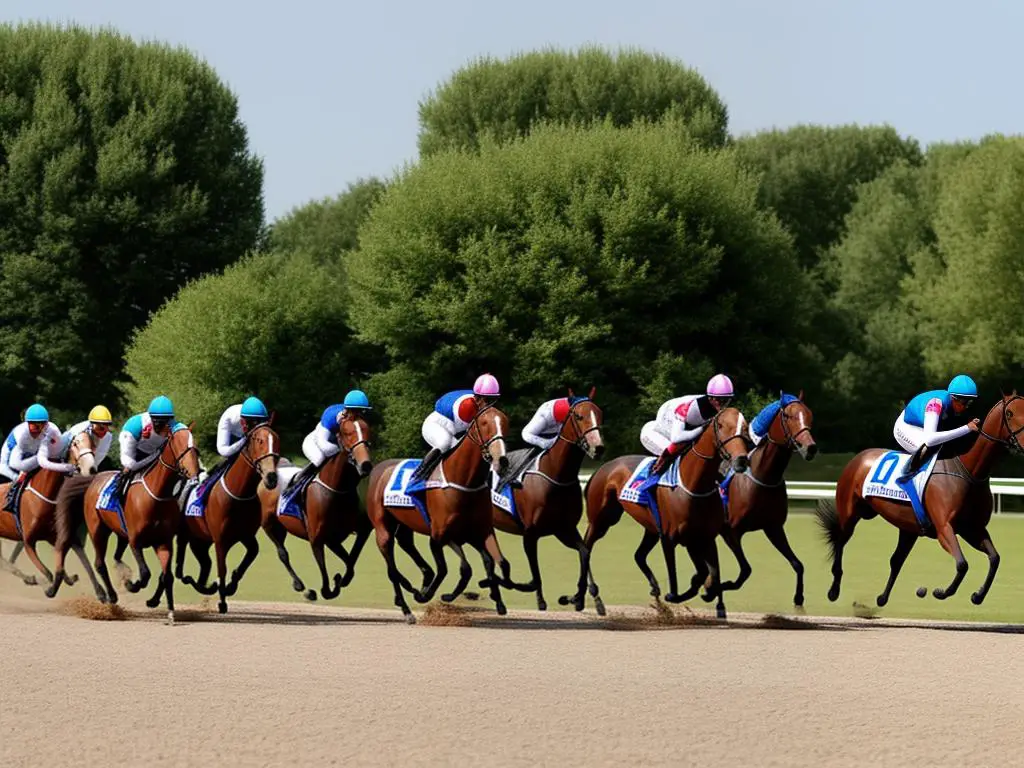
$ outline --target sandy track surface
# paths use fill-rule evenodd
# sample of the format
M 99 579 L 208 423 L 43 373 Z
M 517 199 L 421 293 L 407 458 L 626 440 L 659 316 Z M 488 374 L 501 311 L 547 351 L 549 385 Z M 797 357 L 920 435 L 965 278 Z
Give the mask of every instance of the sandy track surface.
M 0 594 L 0 622 L 5 650 L 0 657 L 0 761 L 5 767 L 51 765 L 246 766 L 345 765 L 730 765 L 792 766 L 1016 764 L 1024 753 L 1019 717 L 1024 707 L 1024 638 L 1011 631 L 957 631 L 831 619 L 799 629 L 762 629 L 755 617 L 734 617 L 727 628 L 683 622 L 644 629 L 652 614 L 622 609 L 610 623 L 567 614 L 522 612 L 497 623 L 485 612 L 441 616 L 441 621 L 475 626 L 406 626 L 394 612 L 306 606 L 233 603 L 231 615 L 184 613 L 174 627 L 163 624 L 162 614 L 131 611 L 127 621 L 94 621 L 62 614 L 58 603 Z

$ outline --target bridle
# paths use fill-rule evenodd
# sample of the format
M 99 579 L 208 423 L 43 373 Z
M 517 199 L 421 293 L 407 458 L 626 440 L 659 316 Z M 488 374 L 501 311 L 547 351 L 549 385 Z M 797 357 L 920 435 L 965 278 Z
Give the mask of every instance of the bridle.
M 188 479 L 188 474 L 182 466 L 182 459 L 194 451 L 198 460 L 198 450 L 190 438 L 189 444 L 183 452 L 175 457 L 173 464 L 168 464 L 163 457 L 164 452 L 169 446 L 173 445 L 173 433 L 165 439 L 165 444 L 161 448 L 158 458 L 158 463 L 183 478 Z
M 603 424 L 597 424 L 595 418 L 595 425 L 585 430 L 581 430 L 577 423 L 577 419 L 583 418 L 576 411 L 577 406 L 587 402 L 592 402 L 588 397 L 577 402 L 571 406 L 569 416 L 566 421 L 567 425 L 570 421 L 576 436 L 574 440 L 563 435 L 564 428 L 559 430 L 558 439 L 569 443 L 576 446 L 582 451 L 589 454 L 588 449 L 587 435 L 594 431 L 600 434 Z M 600 408 L 594 404 L 594 408 L 600 413 Z
M 493 409 L 497 410 L 494 405 L 488 404 L 481 408 L 474 417 L 466 433 L 469 439 L 480 448 L 481 454 L 485 461 L 489 460 L 489 451 L 491 444 L 499 440 L 504 441 L 504 435 L 500 434 L 496 434 L 489 439 L 484 440 L 479 423 L 480 417 L 489 410 Z M 474 437 L 474 427 L 476 431 L 476 435 Z
M 715 416 L 710 423 L 714 432 L 715 442 L 718 458 L 724 461 L 732 461 L 732 456 L 725 450 L 725 446 L 730 442 L 737 439 L 743 440 L 745 445 L 747 445 L 747 439 L 741 432 L 728 437 L 723 440 L 721 436 L 719 420 L 725 409 L 723 408 L 717 412 Z M 698 437 L 693 443 L 690 451 L 700 458 L 706 461 L 714 460 L 717 456 L 701 454 L 697 449 L 700 438 Z
M 1019 454 L 1024 454 L 1024 448 L 1017 437 L 1024 431 L 1024 426 L 1015 431 L 1011 429 L 1007 413 L 1010 405 L 1014 401 L 1024 399 L 1021 395 L 1014 395 L 1008 400 L 1002 401 L 1002 424 L 1009 436 L 1005 439 L 987 433 L 981 425 L 978 434 L 996 444 L 1001 445 L 1015 451 Z
M 811 427 L 805 426 L 793 434 L 788 426 L 788 421 L 789 417 L 786 411 L 790 406 L 800 403 L 800 400 L 794 400 L 781 407 L 777 417 L 781 424 L 785 438 L 785 442 L 779 442 L 772 439 L 771 434 L 771 429 L 769 428 L 767 436 L 767 440 L 772 444 L 779 447 L 788 447 L 795 451 L 799 450 L 799 445 L 796 440 L 797 437 L 805 432 L 809 432 Z
M 276 436 L 269 424 L 261 423 L 249 430 L 246 434 L 246 443 L 241 452 L 242 459 L 262 478 L 263 472 L 261 464 L 265 458 L 272 457 L 279 460 L 280 453 L 274 450 L 274 442 L 273 437 Z M 268 437 L 268 451 L 254 459 L 250 454 L 250 449 L 253 444 L 252 439 L 261 429 L 271 433 Z

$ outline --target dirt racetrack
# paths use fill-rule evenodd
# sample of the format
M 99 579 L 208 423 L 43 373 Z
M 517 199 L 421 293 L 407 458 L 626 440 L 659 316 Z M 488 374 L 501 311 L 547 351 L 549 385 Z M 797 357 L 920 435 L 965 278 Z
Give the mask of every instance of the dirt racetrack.
M 1019 712 L 1024 711 L 1024 639 L 1013 631 L 954 631 L 839 620 L 769 629 L 750 617 L 731 618 L 729 627 L 685 623 L 647 628 L 632 608 L 605 622 L 564 612 L 521 612 L 497 622 L 486 612 L 452 614 L 451 621 L 475 626 L 406 626 L 393 611 L 235 603 L 229 616 L 182 611 L 175 626 L 165 626 L 160 612 L 131 611 L 126 621 L 93 621 L 61 613 L 60 603 L 13 595 L 5 589 L 0 598 L 4 651 L 0 658 L 0 764 L 6 766 L 76 765 L 165 766 L 461 765 L 946 766 L 1019 764 L 1024 748 Z

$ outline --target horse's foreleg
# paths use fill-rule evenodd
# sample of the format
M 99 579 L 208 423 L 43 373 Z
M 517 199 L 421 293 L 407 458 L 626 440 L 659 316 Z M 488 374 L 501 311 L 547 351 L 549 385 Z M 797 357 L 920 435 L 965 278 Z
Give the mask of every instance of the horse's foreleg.
M 176 541 L 177 547 L 175 555 L 175 574 L 176 578 L 186 585 L 194 585 L 196 582 L 184 573 L 184 564 L 187 551 L 187 545 L 188 541 L 187 532 L 187 526 L 183 523 L 179 527 L 176 537 Z
M 279 559 L 292 579 L 292 587 L 295 592 L 303 592 L 306 600 L 315 601 L 317 597 L 316 591 L 311 589 L 307 590 L 303 582 L 291 565 L 289 552 L 284 544 L 288 533 L 276 518 L 264 525 L 263 530 L 274 545 Z
M 241 542 L 245 548 L 245 553 L 237 569 L 232 571 L 230 584 L 228 585 L 227 592 L 228 596 L 233 596 L 237 591 L 239 583 L 258 555 L 259 551 L 259 545 L 255 535 L 252 538 Z
M 431 551 L 435 559 L 436 571 L 434 578 L 428 586 L 421 592 L 413 591 L 414 599 L 420 603 L 426 603 L 431 599 L 439 588 L 446 577 L 448 570 L 447 563 L 444 556 L 443 545 L 431 538 L 430 543 Z
M 115 568 L 122 583 L 126 585 L 132 579 L 132 573 L 129 566 L 123 562 L 123 557 L 129 543 L 127 538 L 119 536 L 115 536 L 115 541 L 114 562 Z
M 342 576 L 338 573 L 335 573 L 332 586 L 327 571 L 324 553 L 324 544 L 322 540 L 314 539 L 311 543 L 312 554 L 320 572 L 322 580 L 321 595 L 325 600 L 336 598 L 340 593 Z
M 35 548 L 35 541 L 30 539 L 25 541 L 25 551 L 30 560 L 45 578 L 48 585 L 53 582 L 53 575 L 40 560 Z M 35 585 L 38 583 L 33 575 L 24 579 L 24 583 L 28 585 Z
M 342 577 L 340 586 L 343 588 L 349 585 L 354 577 L 355 566 L 371 531 L 371 528 L 363 528 L 356 532 L 351 551 L 346 551 L 340 542 L 328 542 L 327 547 L 346 564 L 346 570 Z
M 483 561 L 486 575 L 489 583 L 489 593 L 491 598 L 495 604 L 496 611 L 498 615 L 506 615 L 507 609 L 503 601 L 500 589 L 500 580 L 496 578 L 495 571 L 495 564 L 494 559 L 486 544 L 486 539 L 483 544 L 476 544 L 474 545 L 479 551 Z M 495 537 L 492 531 L 490 538 Z
M 964 556 L 957 538 L 951 524 L 947 521 L 936 527 L 937 537 L 945 550 L 954 558 L 956 565 L 956 573 L 950 585 L 945 589 L 935 588 L 932 595 L 938 599 L 943 600 L 955 594 L 968 571 L 968 562 Z
M 499 581 L 500 586 L 510 589 L 516 589 L 520 591 L 527 591 L 523 585 L 514 584 L 511 579 L 510 570 L 510 563 L 504 557 L 500 549 L 495 532 L 492 528 L 485 538 L 483 543 L 483 547 L 487 552 L 495 563 L 496 571 L 500 572 Z M 491 592 L 494 593 L 494 586 L 491 584 Z M 488 574 L 488 578 L 492 577 Z
M 462 546 L 451 541 L 448 546 L 456 555 L 460 559 L 459 572 L 459 577 L 454 589 L 449 593 L 442 594 L 441 600 L 448 603 L 452 602 L 458 597 L 463 594 L 467 585 L 472 577 L 472 569 L 467 559 Z M 467 599 L 478 599 L 478 593 L 466 593 Z
M 643 537 L 634 554 L 634 559 L 638 567 L 648 581 L 650 588 L 650 594 L 652 597 L 659 598 L 661 594 L 661 590 L 656 578 L 648 563 L 647 559 L 650 553 L 658 542 L 659 538 L 658 534 L 648 531 L 644 529 Z
M 401 582 L 402 577 L 397 569 L 394 558 L 394 536 L 382 525 L 375 528 L 375 536 L 378 547 L 386 563 L 388 577 L 392 584 L 394 593 L 394 603 L 400 610 L 408 623 L 415 623 L 415 619 L 405 599 Z
M 154 547 L 161 567 L 161 574 L 160 578 L 162 589 L 158 589 L 155 598 L 156 602 L 151 601 L 147 603 L 150 607 L 156 607 L 159 603 L 159 593 L 163 591 L 167 606 L 167 624 L 174 624 L 173 578 L 173 572 L 171 566 L 173 551 L 173 538 L 167 542 Z
M 24 549 L 24 545 L 22 541 L 17 541 L 12 552 L 7 561 L 11 565 L 13 566 L 16 560 Z
M 766 528 L 764 532 L 767 538 L 789 563 L 796 574 L 796 587 L 794 595 L 794 605 L 798 607 L 802 606 L 804 602 L 804 567 L 793 551 L 789 543 L 788 538 L 782 525 Z
M 542 581 L 539 566 L 537 549 L 538 537 L 529 529 L 525 531 L 523 538 L 523 545 L 531 573 L 531 580 L 530 584 L 524 586 L 532 588 L 536 592 L 537 606 L 538 610 L 543 611 L 547 609 L 547 604 L 542 591 Z
M 730 591 L 740 589 L 753 572 L 742 546 L 742 539 L 743 533 L 726 524 L 721 533 L 723 539 L 735 557 L 739 566 L 739 573 L 736 580 L 722 583 L 722 590 Z M 709 590 L 703 598 L 709 602 L 715 596 Z M 798 604 L 802 603 L 802 587 L 798 591 L 801 597 Z
M 50 598 L 54 597 L 62 584 L 65 583 L 72 586 L 77 580 L 76 576 L 73 580 L 66 574 L 65 567 L 65 559 L 66 553 L 69 547 L 68 542 L 62 541 L 57 541 L 54 547 L 55 564 L 53 581 L 45 591 L 46 596 Z
M 890 559 L 890 574 L 883 592 L 877 596 L 876 601 L 877 606 L 882 607 L 886 605 L 889 599 L 891 591 L 906 560 L 919 538 L 917 534 L 900 530 L 897 545 Z
M 671 600 L 667 594 L 665 599 L 670 602 L 684 602 L 696 596 L 709 577 L 710 573 L 709 567 L 711 558 L 707 551 L 695 544 L 689 544 L 686 548 L 690 558 L 695 568 L 695 573 L 691 580 L 690 587 L 683 593 Z M 716 595 L 721 591 L 717 575 L 708 584 L 708 594 Z M 715 555 L 717 559 L 717 549 Z
M 214 545 L 217 569 L 218 597 L 219 595 L 218 608 L 219 613 L 224 614 L 227 612 L 227 564 L 226 560 L 227 554 L 227 547 L 219 540 L 215 540 Z
M 402 549 L 406 553 L 421 572 L 422 580 L 421 591 L 425 591 L 434 579 L 435 571 L 421 554 L 415 545 L 413 530 L 398 523 L 394 536 L 395 540 Z M 412 592 L 416 591 L 410 587 L 408 591 Z
M 577 550 L 579 556 L 580 568 L 576 594 L 571 596 L 559 596 L 559 605 L 568 605 L 572 604 L 577 611 L 583 611 L 590 570 L 590 552 L 575 526 L 555 534 L 559 541 L 568 548 Z M 597 585 L 591 580 L 593 596 L 597 613 L 602 616 L 606 613 L 603 602 L 599 597 Z
M 97 598 L 102 603 L 107 603 L 109 598 L 104 589 L 99 582 L 92 566 L 89 562 L 82 544 L 76 541 L 71 544 L 71 548 L 75 553 L 81 562 L 89 578 Z
M 110 603 L 116 604 L 118 600 L 118 595 L 112 584 L 106 562 L 107 545 L 111 531 L 100 521 L 94 533 L 90 534 L 94 550 L 94 562 L 95 570 L 102 580 Z
M 677 574 L 675 556 L 675 542 L 665 535 L 660 535 L 660 539 L 667 570 L 669 583 L 669 590 L 665 595 L 665 600 L 672 603 L 678 603 L 686 599 L 679 595 Z M 697 594 L 695 590 L 693 594 Z
M 125 583 L 126 589 L 132 593 L 136 593 L 147 586 L 151 577 L 151 572 L 145 560 L 144 555 L 140 549 L 128 542 L 132 553 L 137 563 L 139 570 L 139 577 L 137 581 L 129 581 Z
M 974 548 L 985 553 L 988 557 L 989 566 L 984 583 L 979 590 L 971 595 L 971 600 L 974 605 L 980 605 L 984 600 L 993 582 L 1000 563 L 1000 557 L 992 542 L 986 527 L 978 535 L 964 536 L 965 540 Z

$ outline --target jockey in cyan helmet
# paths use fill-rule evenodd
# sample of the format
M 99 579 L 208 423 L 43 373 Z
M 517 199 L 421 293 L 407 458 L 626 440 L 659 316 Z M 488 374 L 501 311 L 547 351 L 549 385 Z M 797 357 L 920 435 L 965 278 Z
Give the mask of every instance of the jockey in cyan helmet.
M 120 459 L 122 466 L 121 482 L 118 489 L 121 499 L 132 473 L 144 469 L 157 460 L 164 443 L 172 433 L 188 427 L 175 419 L 173 404 L 169 398 L 161 395 L 151 401 L 146 412 L 134 415 L 125 422 L 119 435 Z
M 651 469 L 651 474 L 659 474 L 673 458 L 690 445 L 700 434 L 707 423 L 723 408 L 727 407 L 734 394 L 733 384 L 728 376 L 720 373 L 712 377 L 707 384 L 705 394 L 701 395 L 696 394 L 670 399 L 661 405 L 654 420 L 646 423 L 641 430 L 640 438 L 643 445 L 650 453 L 659 457 Z
M 302 452 L 309 462 L 289 483 L 289 488 L 297 490 L 330 458 L 341 451 L 340 438 L 340 428 L 347 415 L 354 412 L 373 410 L 366 393 L 358 389 L 353 389 L 346 394 L 342 403 L 331 405 L 324 409 L 316 426 L 302 441 Z
M 229 458 L 234 456 L 241 451 L 245 444 L 248 432 L 254 427 L 269 420 L 269 413 L 264 403 L 258 397 L 250 396 L 244 402 L 230 406 L 222 414 L 218 422 L 217 437 L 217 451 L 222 457 Z
M 72 474 L 77 470 L 74 466 L 59 461 L 61 450 L 61 433 L 58 427 L 49 420 L 49 415 L 45 407 L 38 403 L 30 406 L 25 413 L 25 421 L 13 430 L 14 443 L 8 455 L 9 470 L 19 473 L 16 480 L 10 487 L 5 508 L 12 511 L 16 509 L 21 492 L 28 477 L 39 468 L 65 474 Z
M 443 395 L 435 403 L 434 409 L 425 419 L 421 428 L 421 434 L 431 448 L 421 464 L 416 470 L 411 480 L 419 480 L 428 477 L 444 455 L 455 445 L 459 437 L 464 434 L 478 413 L 493 404 L 500 395 L 500 386 L 497 378 L 487 372 L 477 377 L 472 390 L 454 390 Z
M 980 419 L 968 420 L 965 412 L 978 396 L 977 386 L 971 377 L 961 374 L 954 377 L 945 390 L 934 390 L 921 393 L 910 400 L 895 422 L 893 433 L 896 440 L 903 449 L 913 454 L 898 482 L 904 482 L 918 471 L 944 443 L 957 439 L 980 429 Z M 940 431 L 939 426 L 946 428 Z

